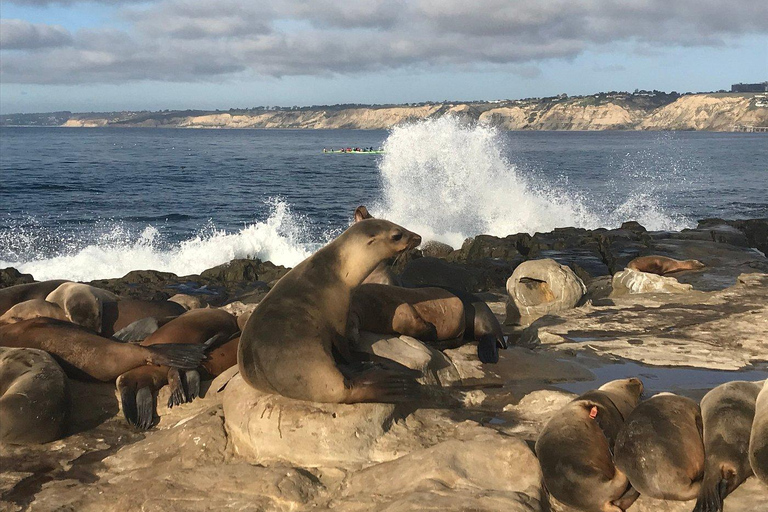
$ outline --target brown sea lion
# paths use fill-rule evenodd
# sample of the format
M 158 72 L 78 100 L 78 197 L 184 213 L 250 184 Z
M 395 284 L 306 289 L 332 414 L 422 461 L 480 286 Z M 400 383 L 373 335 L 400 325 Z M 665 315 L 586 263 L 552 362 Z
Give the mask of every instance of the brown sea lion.
M 623 512 L 639 497 L 630 485 L 626 475 L 615 467 L 612 458 L 614 443 L 624 422 L 638 402 L 643 389 L 642 382 L 634 377 L 610 382 L 595 390 L 583 394 L 555 413 L 547 423 L 536 441 L 535 450 L 540 462 L 546 487 L 550 494 L 562 503 L 587 511 Z
M 755 415 L 752 427 L 748 454 L 751 467 L 756 477 L 761 480 L 764 484 L 768 485 L 768 380 L 766 380 L 756 400 Z
M 147 368 L 143 367 L 129 371 L 120 376 L 118 387 L 126 419 L 131 423 L 138 426 L 152 425 L 152 415 L 148 418 L 144 415 L 147 410 L 154 411 L 154 404 L 148 405 L 144 402 L 166 383 L 172 388 L 168 404 L 169 408 L 190 401 L 199 395 L 200 376 L 196 369 L 191 369 L 182 376 L 177 368 L 160 365 L 156 365 Z M 150 347 L 171 344 L 186 344 L 203 345 L 210 340 L 217 338 L 223 342 L 239 332 L 236 318 L 226 311 L 219 309 L 193 309 L 165 324 L 142 341 L 140 345 Z M 145 393 L 138 395 L 138 390 L 150 387 L 150 396 Z M 129 416 L 135 412 L 138 416 Z
M 0 317 L 0 324 L 13 323 L 33 318 L 46 317 L 65 321 L 69 321 L 69 319 L 64 311 L 58 305 L 39 298 L 29 300 L 16 304 Z
M 707 266 L 697 260 L 686 260 L 682 261 L 663 256 L 654 255 L 639 257 L 634 259 L 628 263 L 627 268 L 643 272 L 661 275 L 687 270 L 699 270 Z
M 161 364 L 183 369 L 195 369 L 203 358 L 207 347 L 194 345 L 180 344 L 153 346 L 142 346 L 109 340 L 86 329 L 68 322 L 46 318 L 37 318 L 0 326 L 0 346 L 9 347 L 41 349 L 49 353 L 59 362 L 70 377 L 80 378 L 84 377 L 102 381 L 113 381 L 121 374 L 133 368 L 147 364 Z
M 388 258 L 383 261 L 364 279 L 363 283 L 368 284 L 397 285 L 398 281 L 392 271 L 392 258 Z M 369 212 L 365 206 L 362 205 L 357 207 L 354 213 L 354 222 L 358 222 L 367 219 L 372 219 L 373 217 Z
M 69 398 L 67 378 L 62 369 L 49 354 L 41 350 L 25 348 L 10 348 L 0 347 L 0 443 L 19 444 L 31 444 L 46 443 L 60 438 L 65 434 Z
M 375 368 L 360 372 L 337 364 L 333 352 L 348 363 L 352 363 L 346 332 L 351 292 L 383 261 L 417 246 L 421 241 L 420 236 L 388 221 L 376 219 L 365 219 L 354 224 L 337 238 L 289 271 L 266 295 L 249 319 L 241 337 L 238 353 L 238 366 L 243 379 L 251 386 L 262 391 L 301 400 L 332 403 L 351 403 L 371 401 L 402 401 L 412 399 L 419 386 L 411 375 Z
M 162 318 L 179 316 L 187 311 L 185 307 L 175 302 L 167 301 L 148 301 L 129 299 L 122 299 L 116 302 L 106 303 L 103 304 L 102 323 L 102 334 L 106 336 L 110 336 L 138 320 L 150 317 Z
M 68 282 L 65 280 L 52 280 L 18 285 L 0 289 L 0 315 L 4 314 L 12 307 L 18 303 L 33 299 L 43 299 L 50 293 L 63 283 Z
M 703 423 L 705 466 L 701 489 L 694 512 L 723 512 L 723 499 L 731 493 L 753 473 L 749 461 L 749 442 L 755 414 L 755 404 L 763 382 L 734 381 L 718 386 L 706 394 L 700 404 Z
M 56 304 L 63 310 L 71 322 L 89 329 L 95 332 L 102 332 L 102 318 L 103 304 L 120 301 L 118 297 L 109 291 L 81 283 L 68 282 L 62 284 L 46 296 L 46 301 Z
M 614 459 L 616 467 L 626 475 L 634 488 L 642 494 L 653 498 L 684 501 L 695 498 L 699 493 L 704 472 L 704 447 L 702 437 L 703 424 L 699 405 L 691 399 L 668 393 L 660 393 L 639 404 L 628 417 L 616 441 Z

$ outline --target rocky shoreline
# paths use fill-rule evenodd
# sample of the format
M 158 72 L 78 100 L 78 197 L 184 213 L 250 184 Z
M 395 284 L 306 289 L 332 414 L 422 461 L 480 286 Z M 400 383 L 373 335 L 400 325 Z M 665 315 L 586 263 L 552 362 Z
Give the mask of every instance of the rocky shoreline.
M 531 445 L 549 417 L 578 393 L 612 379 L 633 376 L 643 379 L 648 392 L 671 391 L 697 399 L 715 385 L 733 380 L 768 379 L 768 219 L 729 221 L 707 218 L 694 229 L 677 232 L 650 232 L 633 221 L 613 230 L 557 229 L 548 233 L 474 237 L 457 249 L 431 242 L 398 261 L 395 271 L 403 285 L 438 284 L 478 294 L 501 320 L 512 347 L 502 351 L 498 365 L 479 364 L 472 345 L 438 352 L 411 338 L 371 335 L 362 342 L 364 349 L 421 370 L 435 396 L 417 407 L 382 404 L 330 405 L 303 403 L 255 392 L 231 371 L 203 384 L 203 398 L 171 409 L 158 406 L 159 422 L 153 431 L 139 432 L 124 423 L 113 385 L 71 381 L 70 436 L 42 446 L 0 446 L 0 510 L 207 510 L 229 508 L 240 510 L 481 510 L 544 511 L 550 506 Z M 236 260 L 190 277 L 152 271 L 134 271 L 122 278 L 91 282 L 123 297 L 160 300 L 182 293 L 199 297 L 212 306 L 253 307 L 288 269 L 258 260 Z M 585 292 L 573 306 L 522 320 L 511 318 L 508 280 L 522 263 L 551 258 L 582 282 Z M 618 291 L 617 276 L 634 257 L 650 254 L 704 261 L 704 270 L 679 272 L 650 292 Z M 725 500 L 725 511 L 756 511 L 768 508 L 768 487 L 751 477 Z M 690 511 L 694 503 L 653 500 L 642 496 L 629 510 L 646 511 Z M 0 270 L 0 288 L 31 281 L 34 277 L 9 269 Z M 552 510 L 570 510 L 559 503 L 551 503 Z M 156 401 L 164 405 L 166 387 Z

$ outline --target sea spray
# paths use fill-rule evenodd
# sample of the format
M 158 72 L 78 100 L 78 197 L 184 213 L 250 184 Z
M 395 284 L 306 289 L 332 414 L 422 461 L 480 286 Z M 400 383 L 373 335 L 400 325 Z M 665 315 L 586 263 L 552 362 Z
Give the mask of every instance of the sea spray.
M 380 165 L 382 198 L 373 208 L 374 214 L 405 225 L 428 239 L 443 241 L 455 247 L 460 246 L 465 238 L 484 233 L 499 236 L 522 232 L 546 232 L 558 227 L 572 226 L 590 229 L 601 227 L 617 227 L 625 220 L 638 220 L 650 229 L 678 229 L 689 226 L 684 219 L 671 217 L 662 210 L 647 186 L 639 182 L 637 191 L 627 189 L 627 182 L 623 183 L 624 194 L 592 201 L 588 195 L 567 187 L 559 187 L 523 173 L 508 160 L 505 136 L 492 126 L 476 123 L 467 123 L 455 117 L 445 116 L 438 119 L 423 120 L 394 128 L 384 145 L 385 153 Z
M 86 281 L 95 279 L 121 277 L 132 270 L 141 269 L 150 269 L 184 275 L 194 274 L 236 258 L 258 258 L 289 266 L 293 266 L 304 259 L 320 246 L 322 242 L 312 241 L 303 219 L 292 213 L 288 205 L 280 200 L 270 199 L 271 213 L 266 221 L 250 224 L 236 232 L 230 233 L 217 229 L 211 224 L 200 231 L 196 236 L 173 245 L 163 244 L 159 230 L 149 225 L 136 237 L 128 237 L 123 227 L 118 225 L 110 232 L 99 237 L 96 241 L 76 250 L 63 251 L 54 256 L 33 258 L 22 261 L 0 261 L 0 268 L 12 266 L 25 273 L 30 273 L 38 280 L 58 278 Z

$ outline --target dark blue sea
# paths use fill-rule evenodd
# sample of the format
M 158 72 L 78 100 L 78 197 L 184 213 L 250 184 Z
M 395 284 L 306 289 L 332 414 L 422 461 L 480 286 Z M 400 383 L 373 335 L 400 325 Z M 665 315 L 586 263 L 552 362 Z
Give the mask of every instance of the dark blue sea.
M 40 279 L 56 277 L 86 280 L 121 276 L 133 269 L 149 268 L 183 274 L 195 273 L 237 257 L 257 257 L 292 266 L 347 226 L 355 207 L 366 203 L 374 214 L 402 224 L 428 238 L 459 246 L 465 238 L 484 232 L 501 236 L 518 232 L 547 231 L 559 226 L 614 227 L 627 220 L 637 220 L 650 229 L 682 229 L 705 217 L 744 218 L 768 217 L 768 136 L 760 134 L 687 132 L 502 132 L 445 118 L 407 125 L 390 131 L 329 130 L 255 130 L 0 128 L 0 267 L 13 266 Z M 323 154 L 322 150 L 349 146 L 384 147 L 384 155 Z

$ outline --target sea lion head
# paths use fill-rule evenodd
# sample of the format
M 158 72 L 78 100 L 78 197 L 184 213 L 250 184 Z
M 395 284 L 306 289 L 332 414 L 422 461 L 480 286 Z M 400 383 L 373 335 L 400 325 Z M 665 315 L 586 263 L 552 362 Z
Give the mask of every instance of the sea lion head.
M 367 219 L 373 218 L 373 217 L 364 205 L 359 205 L 356 209 L 354 213 L 354 222 L 358 222 Z
M 604 392 L 610 399 L 621 413 L 622 417 L 626 419 L 639 402 L 644 389 L 642 381 L 637 378 L 628 378 L 611 381 L 599 387 L 599 390 Z

